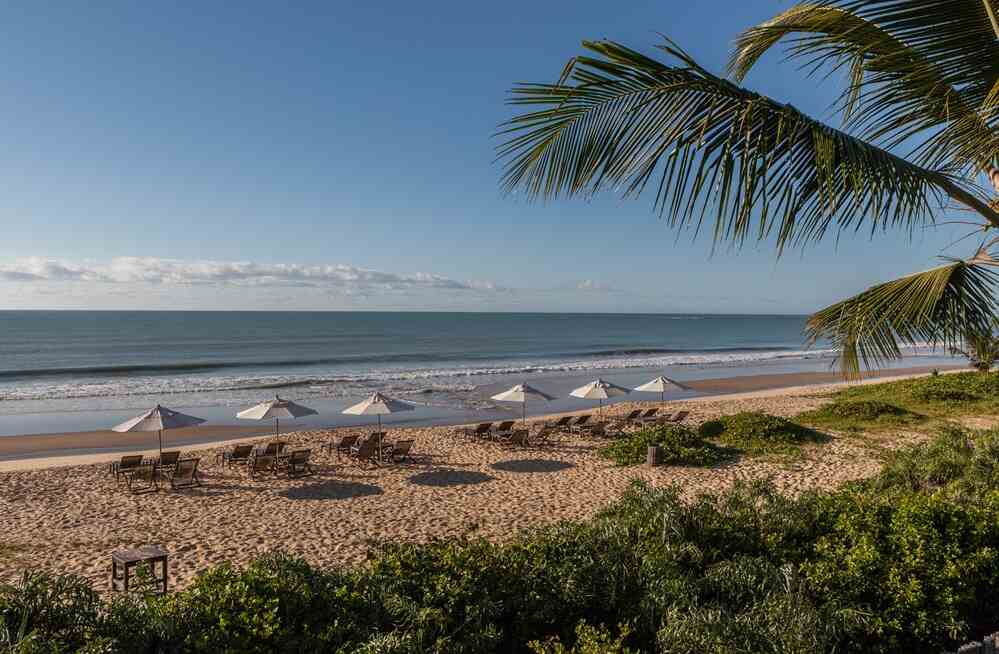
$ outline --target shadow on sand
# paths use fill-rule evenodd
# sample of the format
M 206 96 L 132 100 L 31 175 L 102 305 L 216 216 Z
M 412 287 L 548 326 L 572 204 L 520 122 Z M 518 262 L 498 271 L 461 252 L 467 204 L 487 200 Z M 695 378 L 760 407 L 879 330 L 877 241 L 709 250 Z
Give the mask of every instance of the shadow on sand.
M 491 467 L 497 470 L 508 472 L 521 473 L 549 473 L 567 469 L 575 466 L 575 464 L 562 461 L 542 459 L 521 459 L 519 460 L 511 460 L 494 463 Z
M 292 500 L 338 500 L 382 494 L 384 492 L 382 488 L 375 485 L 353 482 L 347 482 L 340 480 L 330 480 L 318 483 L 289 488 L 280 492 L 280 495 Z

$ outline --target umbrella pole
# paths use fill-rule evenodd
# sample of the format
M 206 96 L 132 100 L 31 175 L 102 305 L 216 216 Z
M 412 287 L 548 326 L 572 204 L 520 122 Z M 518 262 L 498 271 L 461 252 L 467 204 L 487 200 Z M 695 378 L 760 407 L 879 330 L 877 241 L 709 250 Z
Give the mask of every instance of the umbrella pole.
M 162 430 L 158 430 L 159 452 L 160 458 L 162 458 Z
M 382 435 L 382 431 L 380 415 L 377 416 L 378 424 L 378 450 L 379 462 L 383 461 L 382 460 L 382 448 L 383 444 Z
M 275 431 L 275 438 L 279 437 L 279 418 L 275 417 L 275 426 L 276 424 Z

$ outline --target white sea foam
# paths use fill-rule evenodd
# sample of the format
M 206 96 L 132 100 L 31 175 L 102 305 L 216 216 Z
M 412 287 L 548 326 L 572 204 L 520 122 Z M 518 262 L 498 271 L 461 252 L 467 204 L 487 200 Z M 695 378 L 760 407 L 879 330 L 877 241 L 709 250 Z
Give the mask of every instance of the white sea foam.
M 169 395 L 192 393 L 229 393 L 249 390 L 294 388 L 299 396 L 343 397 L 356 394 L 360 390 L 377 388 L 400 394 L 466 392 L 496 376 L 569 373 L 590 370 L 608 370 L 636 368 L 664 368 L 681 366 L 734 367 L 784 361 L 830 358 L 836 353 L 830 349 L 796 350 L 764 350 L 674 353 L 654 355 L 597 357 L 563 360 L 500 362 L 490 365 L 447 366 L 415 368 L 374 368 L 345 374 L 341 369 L 318 370 L 311 368 L 308 373 L 290 371 L 277 374 L 214 374 L 140 375 L 121 377 L 66 380 L 44 379 L 0 383 L 0 400 L 11 401 Z M 934 354 L 926 345 L 910 350 L 907 354 Z

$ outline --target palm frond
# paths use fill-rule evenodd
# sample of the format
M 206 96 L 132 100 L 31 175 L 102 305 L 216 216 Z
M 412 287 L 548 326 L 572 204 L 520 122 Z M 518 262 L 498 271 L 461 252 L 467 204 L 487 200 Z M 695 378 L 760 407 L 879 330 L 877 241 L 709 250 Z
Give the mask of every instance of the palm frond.
M 916 345 L 925 342 L 949 348 L 958 346 L 966 333 L 987 330 L 996 311 L 994 260 L 984 255 L 968 261 L 953 259 L 938 267 L 874 286 L 857 295 L 817 312 L 808 321 L 807 332 L 811 342 L 826 338 L 839 352 L 839 363 L 844 373 L 851 377 L 859 374 L 862 366 L 878 366 L 902 356 L 900 344 Z
M 711 209 L 715 239 L 740 243 L 752 236 L 761 240 L 775 234 L 778 248 L 818 240 L 831 229 L 910 227 L 930 223 L 945 194 L 972 208 L 998 227 L 999 217 L 973 189 L 945 173 L 915 165 L 887 151 L 813 119 L 791 107 L 710 74 L 670 41 L 660 47 L 672 64 L 660 62 L 618 44 L 604 41 L 583 44 L 598 57 L 580 56 L 569 63 L 559 84 L 523 84 L 513 88 L 513 105 L 536 108 L 510 120 L 501 133 L 507 140 L 499 146 L 499 157 L 507 161 L 503 182 L 509 192 L 522 187 L 530 197 L 556 198 L 563 195 L 592 194 L 607 188 L 620 188 L 626 196 L 639 194 L 655 179 L 655 207 L 673 226 L 701 225 Z
M 935 168 L 950 162 L 974 170 L 988 168 L 999 150 L 998 103 L 989 101 L 999 74 L 999 45 L 982 0 L 925 0 L 857 1 L 828 0 L 802 3 L 739 36 L 729 68 L 735 80 L 741 80 L 764 53 L 786 37 L 788 57 L 802 60 L 813 73 L 828 65 L 832 70 L 847 69 L 847 86 L 840 100 L 848 126 L 858 129 L 863 136 L 890 149 L 915 137 L 921 142 L 914 154 L 916 162 Z

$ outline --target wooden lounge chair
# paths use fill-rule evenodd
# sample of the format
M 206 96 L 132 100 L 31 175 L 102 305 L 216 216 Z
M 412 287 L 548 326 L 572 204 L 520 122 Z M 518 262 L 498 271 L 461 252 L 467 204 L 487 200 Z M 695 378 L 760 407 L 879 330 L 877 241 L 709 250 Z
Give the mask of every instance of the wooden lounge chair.
M 493 424 L 492 422 L 483 422 L 485 423 L 480 423 L 473 428 L 467 427 L 460 428 L 457 433 L 462 436 L 468 438 L 482 437 L 488 435 L 492 428 Z
M 606 424 L 602 422 L 586 422 L 585 424 L 578 426 L 578 432 L 585 433 L 591 436 L 602 436 L 605 434 Z
M 690 415 L 690 411 L 680 411 L 670 418 L 668 416 L 663 419 L 663 422 L 678 423 L 683 421 Z
M 377 437 L 369 437 L 359 442 L 356 446 L 351 449 L 351 456 L 359 462 L 368 462 L 379 466 L 379 450 Z
M 276 457 L 280 455 L 286 446 L 285 442 L 276 441 L 274 442 L 268 443 L 261 454 L 261 455 L 266 456 L 274 456 Z
M 509 436 L 502 441 L 506 444 L 528 447 L 530 438 L 528 429 L 524 428 L 520 429 L 516 429 L 511 431 Z
M 623 423 L 627 423 L 635 421 L 639 419 L 643 412 L 643 409 L 635 409 L 622 419 Z
M 657 416 L 660 408 L 652 408 L 645 411 L 636 421 L 642 424 L 647 424 L 657 422 L 662 419 L 662 416 Z
M 395 442 L 387 452 L 388 459 L 394 462 L 398 462 L 404 460 L 408 460 L 412 461 L 411 450 L 415 440 L 401 440 L 396 442 Z
M 586 414 L 577 417 L 574 422 L 570 423 L 570 431 L 576 432 L 581 431 L 583 427 L 587 425 L 588 422 L 591 417 L 591 414 Z
M 253 456 L 254 444 L 235 445 L 232 450 L 228 452 L 222 452 L 217 456 L 217 460 L 221 460 L 222 467 L 231 466 L 234 464 L 247 464 Z
M 112 462 L 109 468 L 109 473 L 114 474 L 116 484 L 120 482 L 121 477 L 125 475 L 129 472 L 142 465 L 144 458 L 142 455 L 123 455 L 120 461 Z
M 360 436 L 356 434 L 349 434 L 343 436 L 337 440 L 328 441 L 324 446 L 331 454 L 335 452 L 337 458 L 340 458 L 341 454 L 345 454 L 349 455 L 351 448 L 355 446 Z
M 491 431 L 491 437 L 497 440 L 502 440 L 510 437 L 514 426 L 517 422 L 514 420 L 508 420 L 500 423 Z
M 553 445 L 557 437 L 563 434 L 564 430 L 553 423 L 544 425 L 534 434 L 529 436 L 528 440 L 530 444 L 539 447 Z
M 552 422 L 543 424 L 543 428 L 549 428 L 559 430 L 564 430 L 569 428 L 573 419 L 573 416 L 563 416 L 558 419 Z
M 181 451 L 169 451 L 167 452 L 162 452 L 156 464 L 157 469 L 161 471 L 172 471 L 175 467 L 181 458 Z
M 158 480 L 157 467 L 153 464 L 144 464 L 135 467 L 124 473 L 123 473 L 127 480 L 128 490 L 135 494 L 154 492 L 158 490 Z
M 200 481 L 197 475 L 197 469 L 200 458 L 188 458 L 180 459 L 175 465 L 169 478 L 171 489 L 180 489 L 200 486 Z
M 250 464 L 249 471 L 251 477 L 255 477 L 259 474 L 266 473 L 273 473 L 275 469 L 277 459 L 276 455 L 260 454 L 253 457 Z
M 314 471 L 309 462 L 311 450 L 307 449 L 300 449 L 292 451 L 287 459 L 286 465 L 289 478 L 295 478 L 304 476 L 309 474 L 313 474 Z

